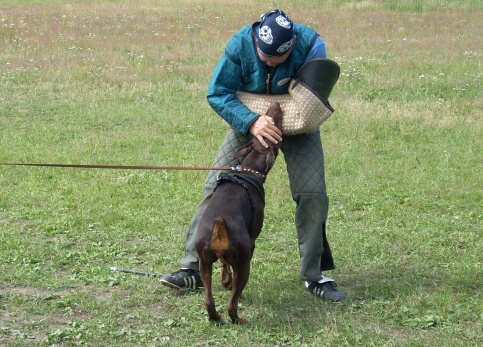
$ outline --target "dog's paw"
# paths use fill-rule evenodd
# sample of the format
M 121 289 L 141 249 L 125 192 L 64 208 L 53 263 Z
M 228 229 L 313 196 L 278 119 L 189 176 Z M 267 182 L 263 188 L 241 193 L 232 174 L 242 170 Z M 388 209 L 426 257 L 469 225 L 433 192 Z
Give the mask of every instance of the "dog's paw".
M 241 317 L 237 317 L 233 319 L 232 317 L 232 323 L 235 324 L 244 324 L 246 323 L 246 319 L 240 318 Z
M 221 323 L 221 315 L 218 313 L 213 313 L 215 314 L 210 314 L 208 318 L 210 322 Z

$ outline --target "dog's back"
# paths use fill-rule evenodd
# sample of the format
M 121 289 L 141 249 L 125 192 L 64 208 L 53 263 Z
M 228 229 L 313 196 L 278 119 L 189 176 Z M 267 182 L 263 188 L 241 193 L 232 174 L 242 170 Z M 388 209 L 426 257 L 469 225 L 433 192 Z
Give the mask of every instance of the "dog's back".
M 232 175 L 219 176 L 221 183 L 216 189 L 200 221 L 196 236 L 195 245 L 200 259 L 200 274 L 203 281 L 205 292 L 205 303 L 210 321 L 218 321 L 221 317 L 216 311 L 215 305 L 212 293 L 212 264 L 219 259 L 222 266 L 221 273 L 221 280 L 224 287 L 232 291 L 232 295 L 228 307 L 228 312 L 233 323 L 244 323 L 243 319 L 238 316 L 237 311 L 238 302 L 248 281 L 250 269 L 250 262 L 255 246 L 255 241 L 262 229 L 264 213 L 263 183 L 268 172 L 273 166 L 280 144 L 274 144 L 268 141 L 269 148 L 265 149 L 255 137 L 251 142 L 239 149 L 233 156 L 246 155 L 241 167 L 241 171 Z M 274 118 L 274 122 L 280 129 L 282 121 L 282 112 L 278 103 L 272 103 L 266 114 Z M 233 277 L 229 266 L 234 272 Z

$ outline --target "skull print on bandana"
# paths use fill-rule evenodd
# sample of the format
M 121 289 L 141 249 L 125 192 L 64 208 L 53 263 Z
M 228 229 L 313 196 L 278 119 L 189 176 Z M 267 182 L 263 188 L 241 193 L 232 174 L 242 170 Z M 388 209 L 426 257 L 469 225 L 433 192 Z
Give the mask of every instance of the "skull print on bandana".
M 273 42 L 273 38 L 271 30 L 269 26 L 264 26 L 259 29 L 259 36 L 261 40 L 268 44 L 272 44 Z
M 285 16 L 281 15 L 279 15 L 276 19 L 277 24 L 278 24 L 283 27 L 289 29 L 291 28 L 291 23 L 287 20 Z
M 258 29 L 257 38 L 256 37 L 258 47 L 262 53 L 268 56 L 281 56 L 290 50 L 293 43 L 293 23 L 283 11 L 279 10 L 274 10 L 261 16 L 261 21 Z

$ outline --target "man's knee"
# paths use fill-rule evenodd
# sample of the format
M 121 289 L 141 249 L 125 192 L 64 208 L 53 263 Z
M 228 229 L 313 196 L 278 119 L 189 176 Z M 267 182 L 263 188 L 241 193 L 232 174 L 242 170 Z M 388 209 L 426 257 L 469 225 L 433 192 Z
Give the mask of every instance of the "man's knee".
M 327 220 L 329 204 L 329 199 L 327 194 L 321 193 L 316 194 L 312 193 L 301 193 L 294 196 L 295 201 L 297 206 L 296 211 L 296 215 L 301 218 L 316 219 L 323 221 Z

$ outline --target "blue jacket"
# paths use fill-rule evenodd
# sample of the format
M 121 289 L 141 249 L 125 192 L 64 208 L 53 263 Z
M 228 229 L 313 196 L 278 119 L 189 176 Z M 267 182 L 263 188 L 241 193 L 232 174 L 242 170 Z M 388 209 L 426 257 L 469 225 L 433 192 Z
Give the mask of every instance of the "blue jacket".
M 207 99 L 212 108 L 227 122 L 242 133 L 247 134 L 250 126 L 260 115 L 252 112 L 236 97 L 236 91 L 243 91 L 257 93 L 286 94 L 291 79 L 305 62 L 313 58 L 326 58 L 325 44 L 315 30 L 300 24 L 294 24 L 294 34 L 298 37 L 289 57 L 282 64 L 278 65 L 269 73 L 267 67 L 258 56 L 253 34 L 258 28 L 259 22 L 245 26 L 230 39 L 224 53 L 217 65 L 211 78 L 207 95 Z

